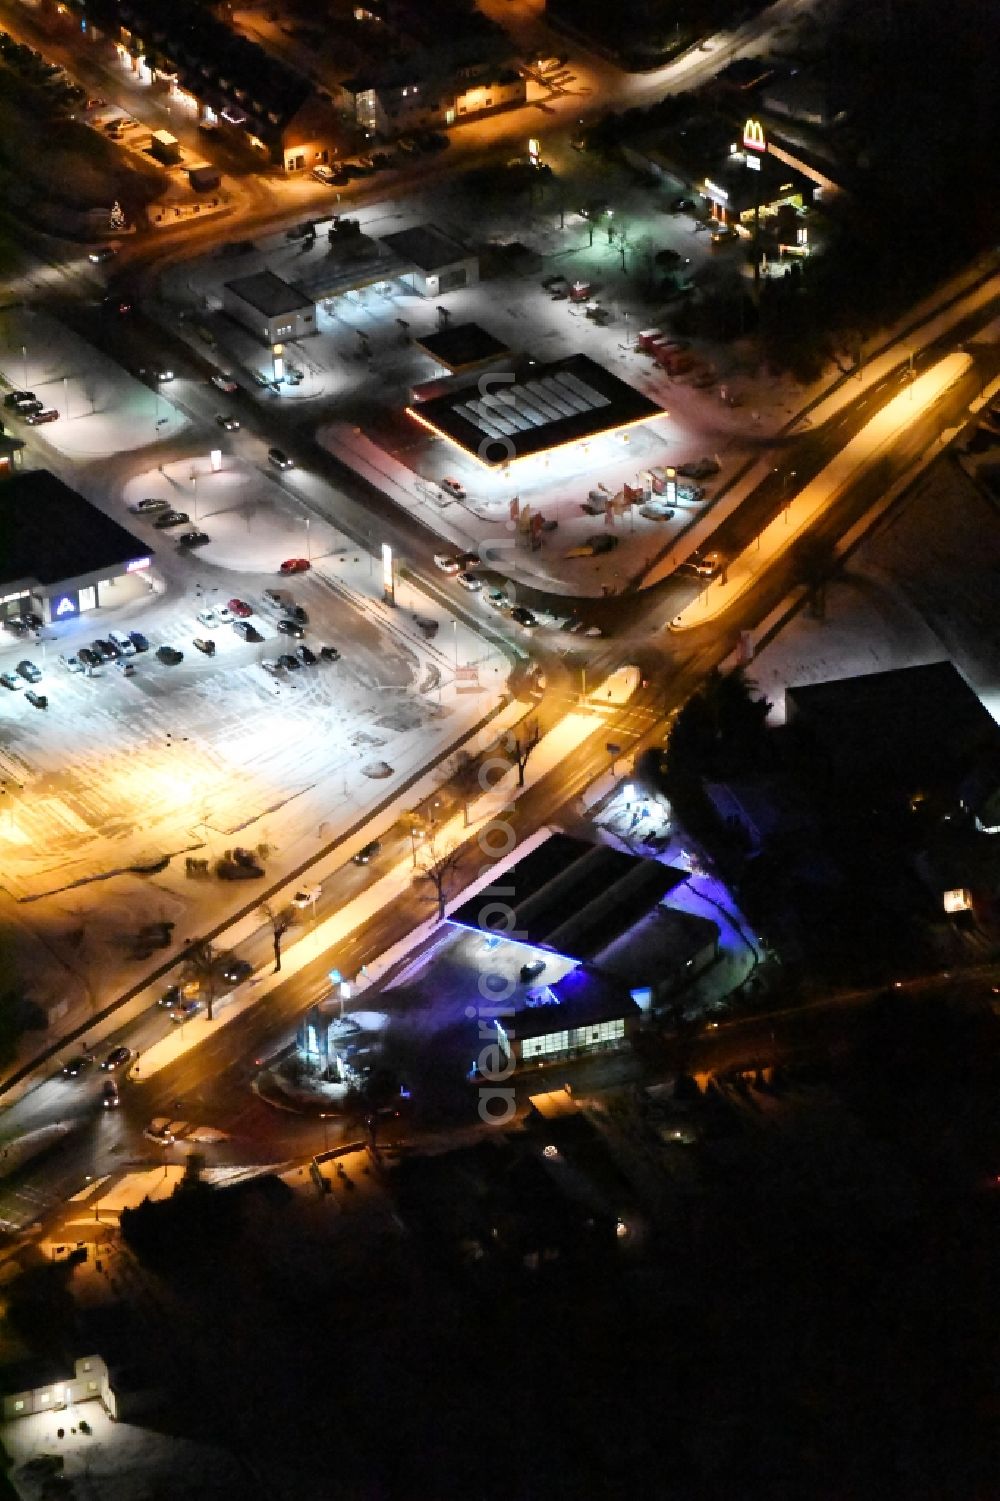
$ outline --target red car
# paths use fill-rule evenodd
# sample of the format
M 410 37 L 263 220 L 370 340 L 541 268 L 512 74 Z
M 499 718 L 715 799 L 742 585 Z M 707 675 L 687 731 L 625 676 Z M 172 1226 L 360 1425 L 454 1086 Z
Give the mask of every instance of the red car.
M 281 575 L 289 575 L 303 573 L 310 569 L 310 562 L 304 558 L 299 557 L 285 560 L 281 563 L 279 571 Z
M 233 598 L 228 601 L 228 608 L 235 617 L 242 619 L 250 617 L 253 613 L 252 607 L 244 601 L 238 598 Z

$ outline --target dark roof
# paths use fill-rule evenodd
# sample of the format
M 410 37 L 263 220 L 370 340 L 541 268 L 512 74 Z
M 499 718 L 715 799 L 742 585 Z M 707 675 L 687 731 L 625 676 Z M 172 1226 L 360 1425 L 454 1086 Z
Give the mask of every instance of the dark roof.
M 509 347 L 488 331 L 473 323 L 466 323 L 447 327 L 414 340 L 415 345 L 452 372 L 509 353 Z
M 433 273 L 467 258 L 470 253 L 466 247 L 434 226 L 416 226 L 379 237 L 382 243 L 402 259 L 426 273 Z
M 498 1014 L 497 1018 L 505 1030 L 514 1040 L 528 1038 L 624 1018 L 639 1018 L 640 1010 L 627 989 L 580 965 L 553 985 L 540 988 L 515 1004 L 512 1015 Z
M 4 570 L 0 583 L 31 579 L 47 586 L 105 569 L 116 569 L 134 560 L 151 556 L 153 549 L 45 469 L 18 472 L 0 484 L 0 566 Z
M 812 740 L 822 748 L 835 776 L 849 782 L 889 784 L 907 792 L 950 786 L 957 792 L 970 771 L 985 758 L 995 756 L 1000 745 L 1000 728 L 973 690 L 950 661 L 941 662 L 791 688 L 786 689 L 787 718 L 792 725 L 806 729 Z
M 223 288 L 232 292 L 267 317 L 279 316 L 315 306 L 312 298 L 293 285 L 288 283 L 269 270 L 265 270 L 225 283 Z
M 556 833 L 505 872 L 502 879 L 504 906 L 514 911 L 514 922 L 505 910 L 503 930 L 510 929 L 525 944 L 548 948 L 564 957 L 584 961 L 608 946 L 684 878 L 683 873 L 657 862 Z M 496 903 L 483 900 L 488 891 L 471 898 L 451 914 L 450 919 L 456 925 L 493 932 L 496 926 L 481 920 L 496 911 Z
M 575 355 L 548 365 L 526 360 L 514 381 L 484 395 L 453 391 L 421 403 L 419 413 L 409 408 L 411 415 L 486 464 L 500 465 L 665 415 L 660 405 L 583 355 Z

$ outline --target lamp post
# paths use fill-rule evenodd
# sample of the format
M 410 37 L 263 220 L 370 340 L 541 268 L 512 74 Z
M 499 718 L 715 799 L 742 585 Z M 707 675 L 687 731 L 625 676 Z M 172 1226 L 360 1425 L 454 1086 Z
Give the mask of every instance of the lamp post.
M 28 376 L 27 353 L 26 345 L 22 345 L 23 374 L 24 380 L 24 389 L 28 389 Z
M 307 561 L 311 562 L 312 557 L 311 552 L 310 527 L 311 518 L 307 516 L 304 519 L 306 538 L 306 553 Z
M 68 376 L 63 376 L 64 394 L 64 417 L 69 421 L 69 393 Z

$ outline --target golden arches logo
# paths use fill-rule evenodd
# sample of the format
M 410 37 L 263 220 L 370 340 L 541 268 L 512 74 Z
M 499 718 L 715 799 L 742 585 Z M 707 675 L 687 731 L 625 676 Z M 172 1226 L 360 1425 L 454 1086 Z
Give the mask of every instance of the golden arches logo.
M 759 152 L 766 152 L 766 146 L 764 128 L 760 121 L 750 118 L 745 121 L 743 136 L 743 145 L 745 149 L 753 150 Z

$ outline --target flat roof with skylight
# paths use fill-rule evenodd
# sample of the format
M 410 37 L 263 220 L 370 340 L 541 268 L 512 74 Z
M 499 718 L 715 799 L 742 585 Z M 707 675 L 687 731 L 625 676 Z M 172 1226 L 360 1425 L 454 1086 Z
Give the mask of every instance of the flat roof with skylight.
M 406 409 L 416 421 L 488 467 L 497 467 L 660 418 L 667 414 L 658 404 L 588 358 L 579 354 L 551 363 L 525 362 L 515 377 L 488 393 L 450 392 L 422 403 L 419 411 Z

